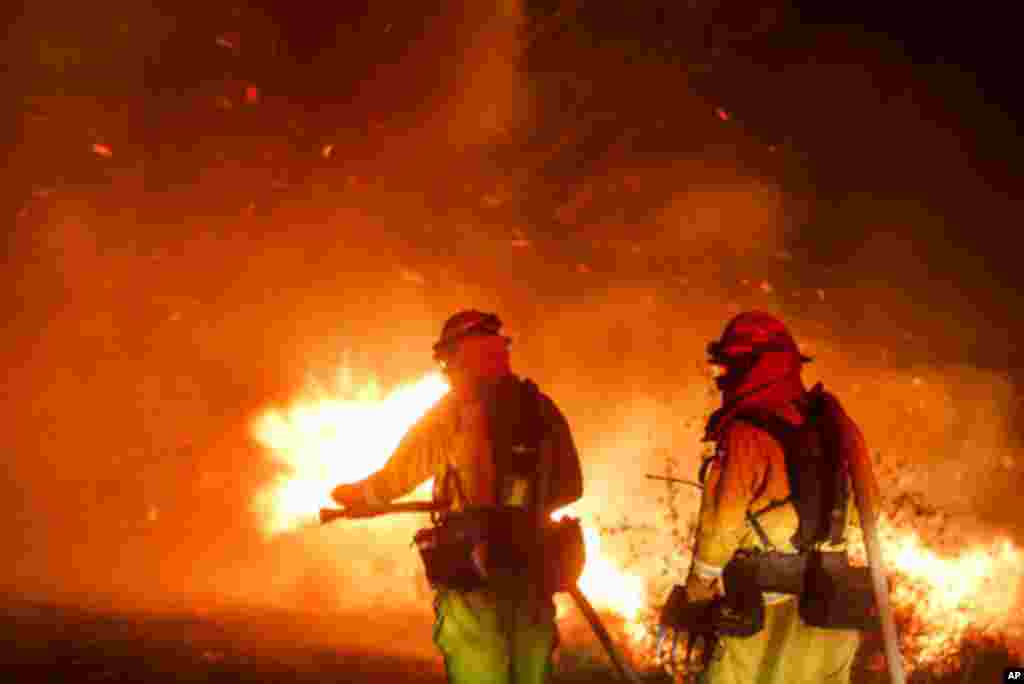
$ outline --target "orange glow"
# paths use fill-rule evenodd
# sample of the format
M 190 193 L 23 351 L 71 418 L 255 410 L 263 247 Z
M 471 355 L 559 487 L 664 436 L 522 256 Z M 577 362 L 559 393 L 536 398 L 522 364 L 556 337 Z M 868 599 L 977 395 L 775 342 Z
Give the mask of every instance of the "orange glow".
M 254 426 L 254 436 L 288 470 L 257 496 L 254 506 L 264 520 L 264 528 L 268 535 L 293 530 L 315 519 L 320 507 L 334 505 L 329 496 L 330 489 L 338 484 L 359 481 L 382 467 L 405 433 L 419 417 L 447 392 L 447 386 L 440 373 L 433 373 L 412 384 L 399 387 L 384 398 L 373 380 L 362 387 L 355 387 L 350 372 L 343 370 L 339 375 L 335 391 L 329 395 L 301 399 L 285 410 L 271 410 L 262 415 Z
M 358 481 L 381 467 L 410 427 L 449 390 L 440 374 L 433 373 L 384 394 L 373 380 L 357 386 L 349 369 L 341 370 L 335 388 L 298 398 L 290 407 L 266 411 L 253 425 L 253 435 L 286 470 L 253 500 L 268 536 L 294 530 L 314 521 L 319 507 L 332 505 L 328 491 L 337 484 Z M 881 543 L 892 581 L 892 602 L 901 630 L 907 670 L 923 669 L 940 670 L 953 664 L 963 639 L 970 638 L 972 629 L 988 628 L 990 634 L 1010 634 L 1014 606 L 1019 604 L 1020 569 L 1024 555 L 1007 541 L 966 549 L 956 557 L 944 558 L 927 548 L 912 528 L 897 528 L 884 517 L 880 521 Z M 587 560 L 579 585 L 598 610 L 620 618 L 613 622 L 619 640 L 636 648 L 651 665 L 655 663 L 647 622 L 658 612 L 662 596 L 649 595 L 646 582 L 657 574 L 652 563 L 642 572 L 625 571 L 626 560 L 605 552 L 597 526 L 574 504 L 552 514 L 553 519 L 572 514 L 583 522 Z M 864 562 L 858 530 L 851 535 L 851 554 L 855 561 Z M 559 595 L 557 603 L 559 621 L 572 613 L 568 599 Z M 430 481 L 420 486 L 412 496 L 420 499 L 430 497 Z M 407 534 L 406 529 L 383 530 L 383 534 Z M 685 570 L 675 581 L 684 582 Z
M 611 612 L 623 618 L 627 624 L 636 626 L 638 630 L 630 630 L 631 634 L 639 635 L 643 630 L 638 620 L 647 600 L 644 581 L 641 576 L 623 571 L 618 563 L 602 552 L 601 537 L 597 530 L 584 524 L 583 529 L 587 560 L 577 586 L 594 603 L 595 607 Z M 573 505 L 552 513 L 552 519 L 557 520 L 567 515 L 579 517 L 583 523 L 583 516 L 572 512 Z
M 340 373 L 334 390 L 319 396 L 301 398 L 287 409 L 266 411 L 253 426 L 253 435 L 287 470 L 256 497 L 254 508 L 261 517 L 268 536 L 294 530 L 315 520 L 320 507 L 333 505 L 329 498 L 329 490 L 337 484 L 358 481 L 382 467 L 406 431 L 448 391 L 440 373 L 432 373 L 411 384 L 401 386 L 384 396 L 372 380 L 361 387 L 355 385 L 347 368 Z M 616 562 L 602 554 L 599 533 L 579 515 L 583 523 L 587 560 L 579 585 L 598 609 L 613 612 L 628 621 L 636 621 L 646 600 L 642 577 L 621 571 Z M 428 481 L 414 495 L 423 498 L 430 495 Z M 569 514 L 572 506 L 553 513 L 554 519 Z
M 955 655 L 963 639 L 976 630 L 998 635 L 1008 630 L 1015 606 L 1019 604 L 1020 571 L 1024 555 L 1007 540 L 965 549 L 954 557 L 943 557 L 927 548 L 915 530 L 896 528 L 884 515 L 879 519 L 879 535 L 886 563 L 890 569 L 891 600 L 903 637 L 903 652 L 910 669 L 925 667 L 936 670 L 955 665 Z M 863 562 L 864 554 L 855 536 L 851 556 Z

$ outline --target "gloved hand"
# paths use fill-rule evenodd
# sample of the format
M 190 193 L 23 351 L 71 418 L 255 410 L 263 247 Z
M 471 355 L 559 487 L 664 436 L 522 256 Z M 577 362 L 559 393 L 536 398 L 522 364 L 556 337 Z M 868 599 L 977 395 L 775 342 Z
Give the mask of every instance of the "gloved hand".
M 671 675 L 675 682 L 692 682 L 699 681 L 699 674 L 706 669 L 715 650 L 717 643 L 715 633 L 685 633 L 681 636 L 686 643 L 677 652 L 675 639 L 671 653 L 660 653 L 659 662 L 665 672 Z
M 688 588 L 675 584 L 666 603 L 662 610 L 655 649 L 656 659 L 674 673 L 686 673 L 693 667 L 695 654 L 699 663 L 713 631 L 713 615 L 717 599 L 706 599 L 699 601 L 692 601 L 688 594 Z M 686 646 L 681 660 L 676 659 L 678 648 L 682 637 L 686 637 Z M 666 647 L 670 630 L 672 634 L 671 649 L 666 651 Z
M 366 505 L 367 501 L 361 487 L 353 484 L 341 484 L 330 493 L 333 500 L 346 508 L 353 508 Z

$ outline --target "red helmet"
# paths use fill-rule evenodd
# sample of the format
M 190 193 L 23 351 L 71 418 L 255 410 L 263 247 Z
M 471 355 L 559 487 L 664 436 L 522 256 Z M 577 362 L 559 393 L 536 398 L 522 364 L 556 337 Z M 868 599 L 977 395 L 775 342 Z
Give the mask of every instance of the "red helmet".
M 774 351 L 787 351 L 798 355 L 803 363 L 813 359 L 800 353 L 795 340 L 782 322 L 772 315 L 759 311 L 748 311 L 735 316 L 727 325 L 720 339 L 709 344 L 707 350 L 712 362 L 725 362 L 747 354 Z
M 434 356 L 434 361 L 440 361 L 450 354 L 459 340 L 472 335 L 495 335 L 499 334 L 502 323 L 496 314 L 486 313 L 475 310 L 466 310 L 454 314 L 445 322 L 438 340 L 433 346 Z

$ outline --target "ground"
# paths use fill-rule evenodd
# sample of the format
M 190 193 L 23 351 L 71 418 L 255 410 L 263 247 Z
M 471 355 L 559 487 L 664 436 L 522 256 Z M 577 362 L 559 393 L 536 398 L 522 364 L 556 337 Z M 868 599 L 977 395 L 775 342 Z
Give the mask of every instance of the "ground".
M 108 610 L 91 610 L 44 602 L 8 598 L 2 601 L 4 618 L 0 623 L 0 674 L 4 681 L 135 682 L 154 684 L 177 682 L 251 682 L 255 683 L 326 682 L 421 684 L 445 684 L 440 658 L 428 650 L 409 647 L 410 620 L 388 615 L 375 616 L 371 628 L 366 615 L 332 616 L 330 622 L 299 614 L 264 610 L 132 614 Z M 969 670 L 938 677 L 917 672 L 907 679 L 912 684 L 944 684 L 999 681 L 1004 667 L 1010 666 L 1003 653 L 978 654 Z M 583 681 L 600 684 L 620 681 L 604 662 L 583 652 L 571 650 L 561 656 L 560 670 L 552 684 L 567 684 Z M 854 684 L 880 684 L 888 680 L 884 673 L 857 669 Z M 669 684 L 667 675 L 650 671 L 642 675 L 645 682 Z M 328 638 L 341 631 L 349 632 L 342 640 Z
M 409 623 L 387 615 L 374 620 L 375 636 L 332 644 L 325 635 L 330 625 L 309 623 L 311 616 L 265 610 L 240 612 L 153 614 L 91 610 L 35 601 L 7 599 L 0 627 L 0 673 L 5 681 L 122 682 L 170 683 L 175 682 L 321 682 L 445 684 L 440 658 L 431 653 L 407 652 L 397 656 L 386 646 L 408 642 Z M 592 663 L 587 669 L 587 681 L 614 681 L 614 676 Z M 352 622 L 366 627 L 367 615 L 351 615 Z M 371 642 L 381 643 L 379 652 L 373 652 Z M 573 682 L 571 674 L 557 681 Z

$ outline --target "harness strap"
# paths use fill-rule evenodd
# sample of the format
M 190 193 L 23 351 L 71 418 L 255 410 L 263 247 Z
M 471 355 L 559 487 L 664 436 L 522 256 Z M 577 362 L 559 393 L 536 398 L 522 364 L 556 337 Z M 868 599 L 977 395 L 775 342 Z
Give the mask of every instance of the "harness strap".
M 775 547 L 768 537 L 758 519 L 763 515 L 771 511 L 791 503 L 792 497 L 788 497 L 780 500 L 774 500 L 760 510 L 756 512 L 747 511 L 746 518 L 749 523 L 761 542 L 765 549 L 770 551 L 775 550 Z
M 715 459 L 715 455 L 704 459 L 700 467 L 698 474 L 698 482 L 702 485 L 704 484 L 708 470 Z
M 746 519 L 767 551 L 771 551 L 775 550 L 775 546 L 770 540 L 757 518 L 748 511 L 746 512 Z
M 449 484 L 454 482 L 454 488 L 463 506 L 467 505 L 468 501 L 465 495 L 461 479 L 457 470 L 448 463 L 443 476 L 441 488 L 442 500 L 451 502 L 452 500 Z M 432 511 L 430 514 L 430 518 L 433 525 L 437 526 L 442 524 L 448 516 L 451 511 L 450 510 Z
M 738 414 L 735 418 L 743 420 L 769 433 L 779 444 L 785 454 L 790 454 L 794 447 L 799 428 L 783 418 L 773 413 L 765 411 Z M 761 516 L 773 510 L 789 504 L 793 504 L 793 493 L 782 500 L 773 500 L 761 509 L 755 512 L 748 510 L 746 514 L 746 519 L 766 550 L 776 550 L 775 545 L 771 542 L 759 520 Z

